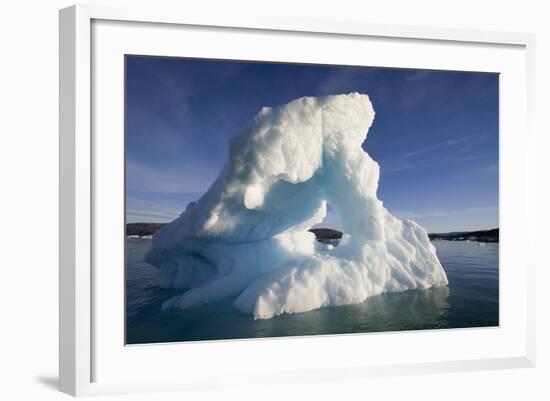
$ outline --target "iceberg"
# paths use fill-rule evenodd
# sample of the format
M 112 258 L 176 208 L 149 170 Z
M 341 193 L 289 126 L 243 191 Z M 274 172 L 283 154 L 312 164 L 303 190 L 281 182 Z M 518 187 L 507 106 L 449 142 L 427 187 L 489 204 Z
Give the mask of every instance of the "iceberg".
M 244 131 L 230 140 L 228 161 L 208 190 L 198 201 L 190 203 L 179 217 L 155 233 L 146 261 L 159 269 L 162 287 L 180 289 L 183 293 L 164 302 L 163 308 L 186 308 L 234 296 L 234 307 L 259 319 L 268 319 L 280 314 L 304 312 L 322 307 L 364 302 L 368 297 L 387 292 L 443 286 L 448 283 L 446 274 L 424 229 L 411 220 L 401 220 L 391 215 L 377 196 L 379 165 L 361 148 L 375 115 L 369 96 L 363 94 L 352 93 L 323 97 L 302 97 L 280 107 L 263 107 Z M 320 243 L 308 229 L 324 220 L 328 201 L 340 218 L 344 234 L 337 247 Z

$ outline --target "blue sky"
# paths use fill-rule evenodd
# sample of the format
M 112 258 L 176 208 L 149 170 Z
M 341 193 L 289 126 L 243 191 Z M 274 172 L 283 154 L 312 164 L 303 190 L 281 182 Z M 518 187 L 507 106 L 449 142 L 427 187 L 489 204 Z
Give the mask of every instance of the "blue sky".
M 178 216 L 189 201 L 198 199 L 209 187 L 226 160 L 228 139 L 239 132 L 263 106 L 278 106 L 301 96 L 318 96 L 354 92 L 368 93 L 377 114 L 363 147 L 380 164 L 381 172 L 378 196 L 395 216 L 414 219 L 430 232 L 458 231 L 498 227 L 498 74 L 374 68 L 220 61 L 126 56 L 126 148 L 127 222 L 167 222 Z M 338 225 L 338 218 L 330 212 L 325 225 Z

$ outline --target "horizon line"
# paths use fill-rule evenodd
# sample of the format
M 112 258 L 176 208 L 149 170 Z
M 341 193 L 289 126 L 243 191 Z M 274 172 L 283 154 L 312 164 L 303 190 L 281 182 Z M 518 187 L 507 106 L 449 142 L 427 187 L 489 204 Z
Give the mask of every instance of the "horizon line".
M 438 234 L 461 233 L 465 233 L 479 231 L 488 231 L 501 228 L 498 225 L 497 227 L 487 228 L 481 228 L 465 230 L 457 229 L 446 231 L 430 232 L 427 230 L 425 231 L 429 234 Z M 125 225 L 132 224 L 161 224 L 166 225 L 172 222 L 148 222 L 143 221 L 139 222 L 125 222 Z M 328 227 L 314 227 L 319 228 L 330 229 L 340 231 L 338 228 Z M 314 228 L 313 226 L 309 229 Z

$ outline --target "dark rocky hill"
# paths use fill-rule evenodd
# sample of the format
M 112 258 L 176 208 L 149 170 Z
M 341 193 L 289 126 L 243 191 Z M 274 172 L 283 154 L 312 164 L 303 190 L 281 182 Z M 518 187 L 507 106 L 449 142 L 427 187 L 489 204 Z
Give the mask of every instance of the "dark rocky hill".
M 328 228 L 313 228 L 309 230 L 309 231 L 315 234 L 317 241 L 326 244 L 334 245 L 338 245 L 339 242 L 343 235 L 340 231 Z
M 162 223 L 126 223 L 126 236 L 139 236 L 141 237 L 153 235 L 158 229 L 162 228 L 166 224 Z

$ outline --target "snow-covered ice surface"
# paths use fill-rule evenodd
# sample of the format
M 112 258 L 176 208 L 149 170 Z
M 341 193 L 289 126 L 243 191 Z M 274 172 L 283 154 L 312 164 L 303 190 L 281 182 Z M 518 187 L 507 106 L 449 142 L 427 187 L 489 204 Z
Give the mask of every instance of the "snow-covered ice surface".
M 304 312 L 325 306 L 364 302 L 369 297 L 386 292 L 446 285 L 447 278 L 424 229 L 412 221 L 397 219 L 388 212 L 377 197 L 379 165 L 361 148 L 375 114 L 368 95 L 352 93 L 347 95 L 300 98 L 280 107 L 263 108 L 245 130 L 230 141 L 228 161 L 208 191 L 196 202 L 190 203 L 180 217 L 158 231 L 146 260 L 160 270 L 162 287 L 183 289 L 184 293 L 167 301 L 162 307 L 188 308 L 229 296 L 236 296 L 234 306 L 256 318 L 266 319 L 284 313 Z M 308 229 L 324 219 L 328 201 L 339 215 L 345 235 L 336 248 L 319 243 Z

